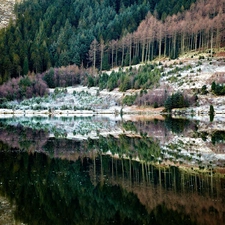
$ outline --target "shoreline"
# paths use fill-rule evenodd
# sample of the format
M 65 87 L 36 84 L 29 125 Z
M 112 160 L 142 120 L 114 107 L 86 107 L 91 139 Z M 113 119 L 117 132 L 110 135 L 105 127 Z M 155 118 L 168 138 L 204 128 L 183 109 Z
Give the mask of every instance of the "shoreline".
M 89 110 L 60 110 L 62 109 L 54 110 L 35 110 L 29 109 L 23 110 L 19 109 L 17 110 L 4 108 L 0 109 L 0 115 L 34 115 L 75 115 L 79 114 L 86 115 L 103 115 L 107 114 L 112 115 L 137 115 L 141 116 L 154 115 L 160 115 L 183 116 L 208 116 L 210 115 L 208 107 L 197 107 L 179 108 L 175 108 L 170 112 L 168 112 L 164 111 L 164 107 L 157 108 L 147 107 L 143 107 L 131 106 L 121 107 L 117 106 L 119 107 L 113 107 L 108 109 L 104 109 L 96 110 L 97 109 Z M 214 112 L 214 116 L 217 115 L 225 115 L 225 110 L 215 110 Z

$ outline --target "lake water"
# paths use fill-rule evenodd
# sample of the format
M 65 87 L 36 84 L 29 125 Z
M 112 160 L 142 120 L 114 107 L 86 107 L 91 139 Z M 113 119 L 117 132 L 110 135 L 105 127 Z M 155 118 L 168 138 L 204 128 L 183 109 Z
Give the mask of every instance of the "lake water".
M 225 224 L 225 167 L 225 133 L 223 120 L 218 121 L 173 119 L 132 118 L 128 119 L 100 117 L 13 117 L 0 119 L 0 224 L 29 224 L 33 225 L 46 224 L 80 224 L 85 225 L 102 224 L 129 224 L 180 225 L 185 224 L 220 225 Z

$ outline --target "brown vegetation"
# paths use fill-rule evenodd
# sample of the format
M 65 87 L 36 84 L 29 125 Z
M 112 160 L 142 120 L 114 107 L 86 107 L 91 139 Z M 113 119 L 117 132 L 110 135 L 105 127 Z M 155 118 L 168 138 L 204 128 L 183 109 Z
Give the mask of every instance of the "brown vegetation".
M 177 58 L 179 54 L 183 54 L 192 50 L 196 51 L 198 50 L 202 51 L 210 49 L 209 53 L 212 57 L 214 53 L 214 48 L 219 49 L 223 45 L 224 39 L 225 13 L 225 0 L 209 0 L 199 1 L 191 6 L 190 10 L 179 13 L 177 15 L 169 16 L 163 21 L 159 20 L 156 13 L 153 16 L 150 12 L 146 17 L 146 19 L 142 21 L 136 31 L 128 34 L 119 40 L 112 40 L 109 45 L 101 45 L 101 50 L 106 48 L 111 60 L 111 68 L 117 63 L 117 56 L 120 52 L 122 56 L 121 66 L 126 65 L 136 64 L 136 59 L 142 62 L 147 62 L 157 56 L 160 58 L 168 56 L 172 58 Z M 91 46 L 92 51 L 88 53 L 92 56 L 101 51 L 100 46 L 98 51 L 94 47 L 93 49 L 93 42 Z M 126 59 L 129 63 L 124 63 Z M 99 46 L 97 43 L 95 43 L 95 46 Z

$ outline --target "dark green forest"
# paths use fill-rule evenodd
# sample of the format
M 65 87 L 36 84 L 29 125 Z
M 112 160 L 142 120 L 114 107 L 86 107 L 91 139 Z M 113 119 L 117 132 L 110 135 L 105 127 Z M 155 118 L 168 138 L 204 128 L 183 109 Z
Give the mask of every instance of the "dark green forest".
M 146 16 L 149 12 L 153 14 L 159 19 L 164 20 L 168 15 L 172 15 L 189 8 L 195 0 L 181 0 L 177 1 L 171 0 L 89 0 L 82 1 L 76 0 L 68 0 L 64 1 L 60 0 L 37 0 L 33 1 L 23 1 L 22 3 L 15 5 L 16 20 L 10 22 L 7 28 L 0 30 L 0 84 L 10 79 L 28 74 L 29 72 L 40 73 L 52 67 L 60 67 L 74 64 L 85 67 L 95 66 L 101 69 L 108 69 L 113 61 L 117 64 L 122 65 L 129 64 L 129 54 L 124 54 L 123 43 L 116 52 L 116 61 L 113 57 L 113 54 L 108 54 L 112 49 L 113 44 L 137 29 L 140 23 Z M 91 53 L 90 50 L 95 50 L 96 46 L 92 44 L 95 39 L 101 53 L 99 57 L 95 59 L 95 54 Z M 133 63 L 139 62 L 142 55 L 134 55 Z

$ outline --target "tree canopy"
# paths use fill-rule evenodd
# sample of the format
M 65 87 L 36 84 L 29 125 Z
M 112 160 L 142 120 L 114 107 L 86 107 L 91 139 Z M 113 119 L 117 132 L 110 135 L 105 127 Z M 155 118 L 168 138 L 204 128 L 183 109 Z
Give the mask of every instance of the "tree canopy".
M 28 71 L 37 73 L 45 71 L 51 67 L 57 67 L 75 64 L 79 66 L 83 65 L 86 67 L 93 65 L 101 69 L 108 68 L 110 63 L 123 65 L 131 63 L 131 57 L 133 63 L 140 61 L 140 56 L 136 55 L 131 47 L 132 39 L 121 39 L 128 34 L 132 34 L 149 12 L 162 19 L 169 14 L 171 15 L 188 8 L 194 0 L 185 1 L 183 0 L 176 1 L 170 0 L 165 2 L 165 0 L 102 0 L 86 0 L 82 1 L 76 0 L 66 0 L 66 2 L 61 0 L 50 1 L 37 0 L 35 1 L 24 1 L 15 6 L 16 21 L 11 21 L 6 29 L 0 30 L 0 50 L 1 54 L 0 61 L 0 70 L 1 84 L 10 78 L 26 75 Z M 97 49 L 93 48 L 96 52 L 90 52 L 90 45 L 95 39 L 100 47 Z M 129 50 L 124 48 L 129 46 Z

